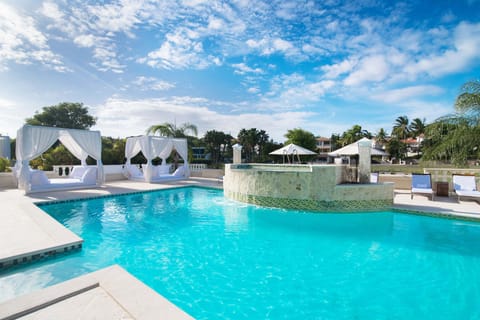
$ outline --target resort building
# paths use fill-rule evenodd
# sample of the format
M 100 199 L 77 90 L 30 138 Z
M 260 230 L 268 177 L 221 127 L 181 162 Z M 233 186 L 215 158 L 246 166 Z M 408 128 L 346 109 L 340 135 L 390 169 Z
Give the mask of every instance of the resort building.
M 332 151 L 331 144 L 331 140 L 330 138 L 322 137 L 317 137 L 316 139 L 317 143 L 316 144 L 316 148 L 319 154 L 318 159 L 321 162 L 325 162 L 325 164 L 328 160 L 328 153 Z
M 10 136 L 4 136 L 0 135 L 0 158 L 12 159 L 11 158 L 10 138 Z

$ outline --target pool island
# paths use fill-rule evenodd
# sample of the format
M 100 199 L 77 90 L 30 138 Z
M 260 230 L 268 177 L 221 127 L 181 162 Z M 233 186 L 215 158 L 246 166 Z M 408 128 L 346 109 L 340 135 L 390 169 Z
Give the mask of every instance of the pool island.
M 289 164 L 230 164 L 225 167 L 224 188 L 225 197 L 239 201 L 263 206 L 321 212 L 354 212 L 377 211 L 387 209 L 393 205 L 394 189 L 394 183 L 351 183 L 349 177 L 349 165 L 311 165 Z

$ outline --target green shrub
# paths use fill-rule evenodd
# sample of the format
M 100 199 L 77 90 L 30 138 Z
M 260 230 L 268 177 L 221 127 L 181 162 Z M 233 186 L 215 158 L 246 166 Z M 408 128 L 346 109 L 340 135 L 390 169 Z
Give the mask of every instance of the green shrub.
M 4 158 L 0 158 L 0 172 L 10 172 L 10 161 L 8 159 Z

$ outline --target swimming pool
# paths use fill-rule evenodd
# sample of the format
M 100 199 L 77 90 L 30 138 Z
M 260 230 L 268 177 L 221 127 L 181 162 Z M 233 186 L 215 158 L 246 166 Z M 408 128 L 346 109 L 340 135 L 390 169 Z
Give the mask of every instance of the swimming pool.
M 480 319 L 480 224 L 387 212 L 356 214 L 321 214 L 265 208 L 234 202 L 224 198 L 222 191 L 202 188 L 182 188 L 89 200 L 42 205 L 43 209 L 85 240 L 82 251 L 18 268 L 0 276 L 0 295 L 12 295 L 55 283 L 117 263 L 158 292 L 196 318 L 201 319 Z

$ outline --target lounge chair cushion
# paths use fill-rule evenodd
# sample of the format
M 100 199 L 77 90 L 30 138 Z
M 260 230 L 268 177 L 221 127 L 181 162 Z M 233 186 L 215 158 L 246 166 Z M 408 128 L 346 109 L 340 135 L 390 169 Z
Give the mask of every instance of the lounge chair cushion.
M 31 185 L 35 186 L 46 185 L 50 184 L 50 180 L 47 177 L 44 171 L 38 170 L 32 170 L 30 176 L 31 174 Z
M 186 167 L 182 166 L 178 168 L 177 168 L 173 174 L 171 174 L 175 177 L 178 177 L 185 176 L 185 168 Z
M 453 178 L 453 184 L 454 190 L 459 191 L 457 190 L 470 191 L 476 191 L 476 185 L 475 178 L 474 176 L 470 176 L 454 175 Z
M 170 169 L 171 165 L 158 165 L 160 166 L 155 166 L 155 170 L 153 175 L 156 176 L 166 175 L 170 174 Z
M 127 172 L 131 178 L 143 178 L 143 174 L 137 166 L 133 165 L 129 165 L 127 168 Z
M 78 179 L 82 179 L 82 177 L 87 169 L 89 168 L 85 166 L 74 166 L 72 170 L 69 175 L 69 178 Z
M 89 167 L 91 168 L 87 168 L 82 176 L 81 181 L 85 184 L 95 184 L 97 179 L 97 169 L 93 167 Z

